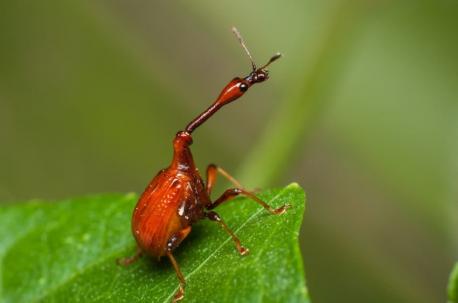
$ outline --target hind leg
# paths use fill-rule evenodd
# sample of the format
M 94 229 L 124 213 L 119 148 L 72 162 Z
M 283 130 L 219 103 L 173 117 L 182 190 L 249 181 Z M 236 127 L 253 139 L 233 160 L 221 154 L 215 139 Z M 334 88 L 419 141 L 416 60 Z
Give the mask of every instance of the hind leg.
M 135 254 L 129 257 L 128 257 L 117 259 L 117 262 L 119 265 L 126 266 L 130 265 L 135 262 L 141 257 L 143 253 L 139 247 L 137 247 Z

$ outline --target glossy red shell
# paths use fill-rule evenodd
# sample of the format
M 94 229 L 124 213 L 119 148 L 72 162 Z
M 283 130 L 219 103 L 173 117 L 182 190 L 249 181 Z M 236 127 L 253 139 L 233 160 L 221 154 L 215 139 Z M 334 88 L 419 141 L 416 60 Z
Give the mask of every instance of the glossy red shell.
M 188 138 L 181 138 L 177 135 L 174 143 L 175 153 L 174 160 L 169 168 L 161 171 L 150 183 L 140 198 L 133 212 L 132 225 L 132 232 L 141 250 L 150 255 L 159 257 L 165 255 L 167 247 L 167 243 L 173 235 L 203 217 L 204 206 L 210 201 L 206 193 L 202 179 L 194 165 L 193 160 L 188 147 L 182 143 Z

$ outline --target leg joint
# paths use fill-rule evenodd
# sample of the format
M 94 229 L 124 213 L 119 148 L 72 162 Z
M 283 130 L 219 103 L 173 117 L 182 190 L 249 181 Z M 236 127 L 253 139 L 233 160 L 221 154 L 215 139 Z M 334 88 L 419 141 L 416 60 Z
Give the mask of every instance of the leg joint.
M 242 189 L 238 188 L 232 188 L 230 189 L 229 189 L 226 191 L 227 193 L 232 195 L 237 194 L 237 195 L 243 193 L 244 191 Z
M 212 211 L 208 211 L 206 214 L 206 215 L 210 220 L 220 222 L 221 220 L 221 218 L 216 212 Z

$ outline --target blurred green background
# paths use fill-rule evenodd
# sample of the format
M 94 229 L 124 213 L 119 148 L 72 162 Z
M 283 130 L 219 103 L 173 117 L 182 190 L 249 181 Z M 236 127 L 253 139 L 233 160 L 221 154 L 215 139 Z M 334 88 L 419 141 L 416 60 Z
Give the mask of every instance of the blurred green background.
M 244 36 L 258 64 L 264 63 L 274 52 L 281 51 L 286 56 L 271 67 L 271 80 L 255 87 L 241 100 L 227 107 L 195 133 L 193 149 L 197 163 L 202 171 L 209 162 L 217 163 L 240 178 L 249 187 L 282 186 L 295 180 L 307 190 L 309 202 L 300 238 L 309 289 L 314 302 L 444 302 L 447 277 L 457 256 L 458 204 L 458 1 L 359 1 L 353 0 L 315 1 L 144 1 L 0 1 L 0 201 L 22 201 L 33 198 L 55 199 L 91 193 L 141 191 L 157 170 L 168 165 L 172 150 L 171 141 L 175 133 L 211 103 L 230 78 L 249 73 L 249 62 L 229 29 L 235 24 Z M 229 185 L 221 181 L 219 191 Z

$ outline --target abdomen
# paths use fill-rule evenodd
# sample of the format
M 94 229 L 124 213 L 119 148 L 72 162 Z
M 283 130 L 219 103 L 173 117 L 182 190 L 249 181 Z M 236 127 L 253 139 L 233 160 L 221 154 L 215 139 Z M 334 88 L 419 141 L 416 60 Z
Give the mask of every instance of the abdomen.
M 178 215 L 178 209 L 186 199 L 186 180 L 175 175 L 168 175 L 167 170 L 162 172 L 153 179 L 140 198 L 134 210 L 132 221 L 132 232 L 140 248 L 145 252 L 153 256 L 159 257 L 165 255 L 167 242 L 173 234 L 184 228 L 186 224 Z

